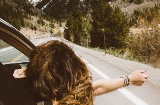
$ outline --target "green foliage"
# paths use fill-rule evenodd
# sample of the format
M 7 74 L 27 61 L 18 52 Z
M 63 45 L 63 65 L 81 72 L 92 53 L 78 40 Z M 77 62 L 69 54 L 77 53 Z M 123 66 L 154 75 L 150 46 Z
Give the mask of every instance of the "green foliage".
M 71 41 L 70 29 L 69 31 L 69 29 L 65 29 L 64 32 L 64 38 L 70 41 Z
M 41 24 L 41 22 L 39 18 L 37 21 L 37 24 Z
M 64 37 L 68 39 L 66 40 L 70 40 L 77 44 L 80 44 L 81 38 L 84 32 L 83 31 L 82 22 L 83 24 L 83 16 L 81 11 L 79 7 L 75 7 L 75 9 L 71 12 L 69 13 L 67 17 L 67 21 L 66 25 L 67 29 L 65 29 L 65 33 Z
M 92 3 L 93 12 L 92 13 L 92 21 L 93 19 L 92 25 L 92 29 L 90 33 L 91 35 L 91 46 L 93 47 L 97 47 L 104 48 L 104 36 L 105 38 L 106 47 L 108 48 L 112 47 L 119 48 L 125 47 L 125 40 L 126 36 L 129 31 L 129 28 L 127 22 L 127 18 L 126 20 L 125 16 L 118 7 L 113 8 L 104 0 L 99 0 L 99 1 Z
M 130 3 L 133 3 L 135 1 L 133 0 L 126 0 Z
M 33 31 L 34 29 L 34 25 L 32 23 L 30 27 Z
M 131 58 L 142 62 L 149 63 L 155 66 L 159 65 L 160 59 L 160 35 L 160 31 L 158 26 L 160 13 L 160 5 L 155 5 L 155 7 L 149 8 L 144 8 L 144 9 L 140 11 L 141 10 L 135 10 L 133 15 L 131 16 L 135 23 L 131 24 L 134 25 L 133 28 L 136 26 L 137 29 L 143 33 L 136 33 L 129 35 L 126 41 L 127 41 L 127 51 L 128 51 L 126 55 Z M 143 26 L 143 30 L 142 28 Z
M 154 21 L 152 20 L 158 16 L 157 14 L 159 14 L 160 9 L 160 5 L 156 4 L 158 5 L 153 6 L 155 7 L 149 8 L 144 8 L 144 9 L 140 11 L 141 10 L 134 10 L 134 12 L 131 16 L 129 20 L 129 26 L 132 26 L 139 23 L 137 21 L 138 19 L 139 18 L 143 19 L 150 24 L 152 23 L 150 22 Z
M 9 5 L 7 2 L 3 1 L 3 5 L 0 5 L 0 15 L 1 13 L 0 18 L 1 18 L 8 22 L 18 29 L 19 30 L 21 29 L 19 28 L 25 25 L 23 17 L 24 19 L 25 15 L 21 12 L 23 11 L 21 11 L 17 9 L 17 10 L 12 7 L 14 6 Z
M 81 10 L 83 14 L 87 14 L 89 13 L 91 9 L 90 7 L 91 3 L 96 2 L 94 1 L 99 1 L 97 0 L 52 0 L 52 2 L 49 1 L 51 0 L 40 0 L 42 1 L 35 6 L 41 10 L 47 3 L 49 3 L 45 9 L 43 9 L 44 12 L 49 15 L 54 17 L 55 18 L 59 20 L 62 19 L 66 19 L 68 14 L 76 8 L 74 7 L 79 7 Z M 113 0 L 106 0 L 107 2 L 111 1 L 115 1 Z
M 41 13 L 35 8 L 34 8 L 33 4 L 29 3 L 29 1 L 27 0 L 12 0 L 11 2 L 17 5 L 17 6 L 21 11 L 23 8 L 23 12 L 24 10 L 27 14 L 34 15 L 38 15 Z M 12 5 L 13 5 L 13 4 L 12 3 Z
M 25 27 L 25 23 L 24 18 L 21 18 L 21 26 L 24 27 Z
M 51 21 L 50 26 L 52 28 L 54 28 L 54 24 L 53 21 Z
M 33 29 L 36 31 L 37 29 L 38 28 L 34 25 Z
M 130 57 L 138 59 L 140 61 L 152 63 L 156 62 L 160 57 L 160 36 L 159 32 L 160 32 L 158 28 L 155 28 L 155 29 L 151 31 L 147 30 L 141 35 L 133 35 L 129 36 L 129 38 L 127 40 L 127 48 L 129 49 L 130 53 L 128 56 L 130 56 Z
M 51 28 L 50 32 L 52 36 L 53 33 L 53 30 Z
M 135 5 L 136 4 L 140 4 L 144 2 L 144 0 L 134 0 Z
M 45 25 L 45 21 L 44 21 L 43 17 L 41 17 L 37 20 L 37 24 L 39 24 L 43 26 Z
M 127 0 L 129 3 L 140 4 L 144 2 L 144 0 Z

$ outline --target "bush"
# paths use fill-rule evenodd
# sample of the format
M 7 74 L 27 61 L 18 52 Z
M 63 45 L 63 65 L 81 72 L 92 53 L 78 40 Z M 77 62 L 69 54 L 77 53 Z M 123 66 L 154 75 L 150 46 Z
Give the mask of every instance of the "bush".
M 141 35 L 138 35 L 134 36 L 136 35 L 132 36 L 134 35 L 129 36 L 129 37 L 127 41 L 127 45 L 130 52 L 130 54 L 128 56 L 138 59 L 140 61 L 151 63 L 154 63 L 158 61 L 160 57 L 160 31 L 157 29 L 155 29 L 151 31 L 147 30 Z
M 136 4 L 140 4 L 144 2 L 144 0 L 134 0 L 135 5 Z

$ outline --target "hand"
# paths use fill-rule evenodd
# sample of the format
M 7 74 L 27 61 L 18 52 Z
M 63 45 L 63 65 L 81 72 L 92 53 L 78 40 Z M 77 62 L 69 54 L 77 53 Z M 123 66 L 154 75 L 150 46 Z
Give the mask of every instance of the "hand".
M 130 84 L 137 86 L 140 86 L 147 81 L 148 75 L 147 75 L 145 70 L 137 70 L 133 72 L 129 75 L 128 76 L 130 80 Z
M 17 78 L 21 78 L 25 77 L 24 72 L 26 69 L 26 67 L 22 67 L 21 69 L 16 69 L 13 74 L 14 77 Z

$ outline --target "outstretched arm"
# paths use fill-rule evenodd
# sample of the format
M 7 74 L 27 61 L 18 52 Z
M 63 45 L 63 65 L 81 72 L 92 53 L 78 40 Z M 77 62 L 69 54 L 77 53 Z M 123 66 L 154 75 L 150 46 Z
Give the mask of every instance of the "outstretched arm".
M 126 85 L 125 82 L 124 78 L 117 78 L 115 79 L 102 79 L 94 81 L 92 84 L 94 90 L 94 94 L 96 95 L 100 95 L 111 92 L 120 88 Z M 141 86 L 145 81 L 146 83 L 147 77 L 148 79 L 148 76 L 144 70 L 137 70 L 128 75 L 129 83 L 130 84 L 137 86 Z

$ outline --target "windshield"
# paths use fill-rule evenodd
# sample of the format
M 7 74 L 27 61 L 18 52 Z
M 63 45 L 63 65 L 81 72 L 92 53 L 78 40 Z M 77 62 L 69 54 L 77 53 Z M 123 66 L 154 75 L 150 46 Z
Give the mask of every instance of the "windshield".
M 29 61 L 29 58 L 22 53 L 18 50 L 8 44 L 2 40 L 0 38 L 0 62 L 4 63 L 3 64 L 7 63 L 11 63 L 12 61 L 12 63 L 17 62 L 24 62 Z

